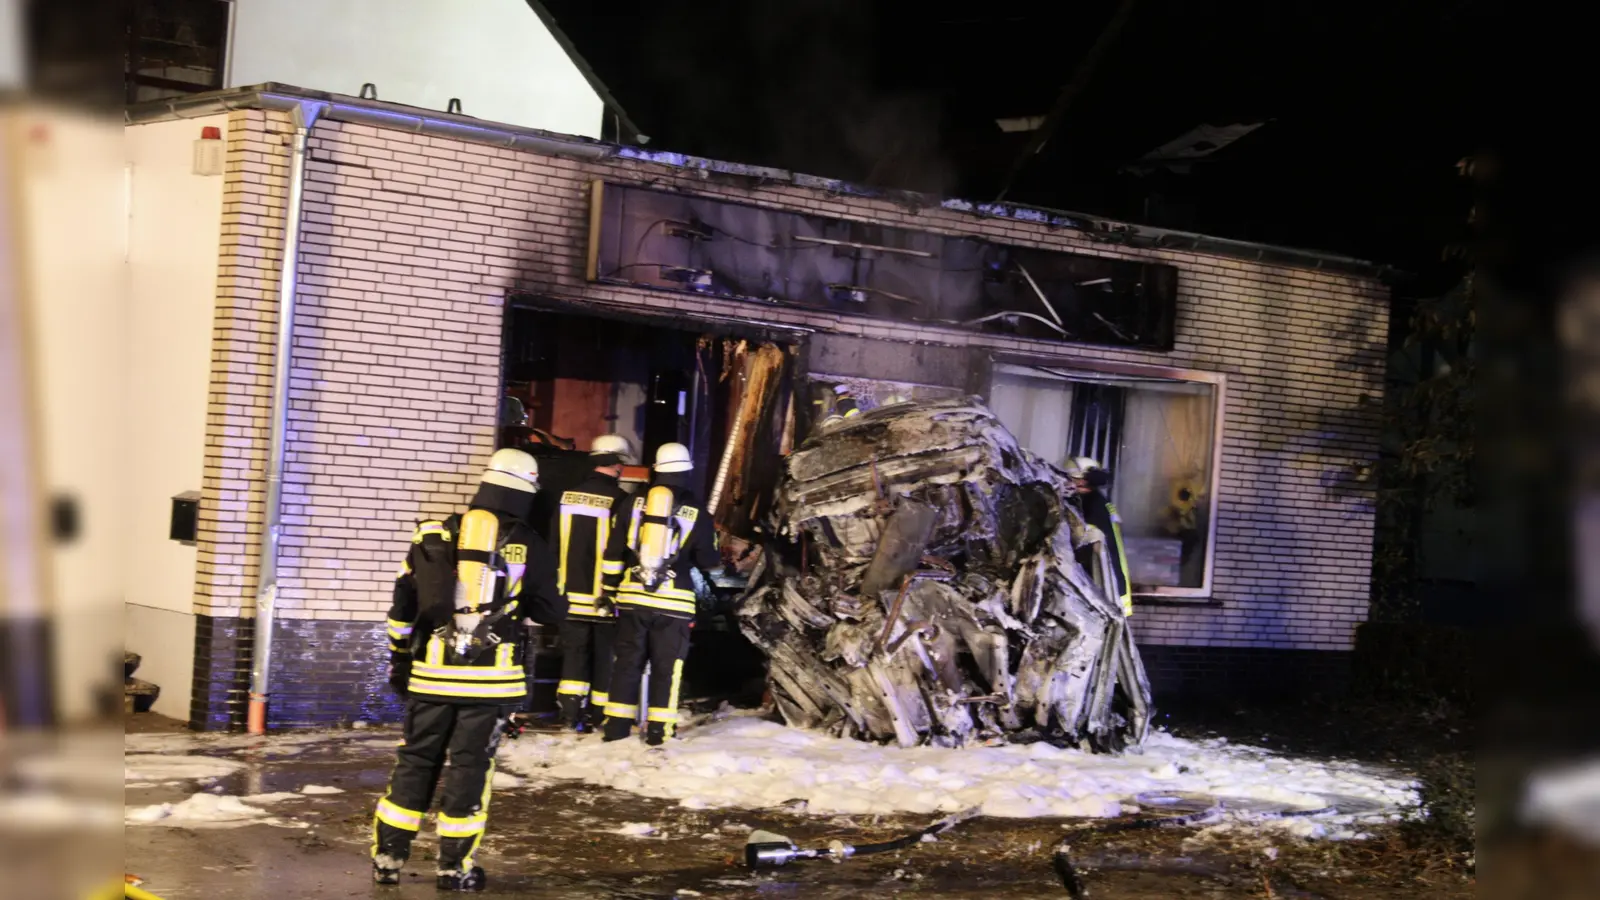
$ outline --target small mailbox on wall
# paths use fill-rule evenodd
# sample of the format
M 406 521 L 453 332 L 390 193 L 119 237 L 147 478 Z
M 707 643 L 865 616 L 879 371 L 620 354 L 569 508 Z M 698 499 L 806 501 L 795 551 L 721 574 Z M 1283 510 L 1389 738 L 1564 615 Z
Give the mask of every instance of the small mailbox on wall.
M 188 491 L 172 497 L 169 530 L 169 539 L 188 545 L 195 545 L 197 538 L 198 510 L 201 494 L 197 491 Z

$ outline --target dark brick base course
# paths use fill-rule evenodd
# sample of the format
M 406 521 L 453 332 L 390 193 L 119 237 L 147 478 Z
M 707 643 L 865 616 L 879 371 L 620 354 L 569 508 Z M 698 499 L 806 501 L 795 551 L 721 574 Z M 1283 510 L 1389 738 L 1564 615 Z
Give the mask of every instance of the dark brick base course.
M 1157 702 L 1181 699 L 1235 699 L 1255 701 L 1273 701 L 1314 695 L 1337 696 L 1348 692 L 1351 683 L 1351 652 L 1232 647 L 1147 645 L 1139 648 Z
M 404 706 L 388 686 L 385 623 L 294 619 L 279 619 L 275 624 L 268 729 L 346 726 L 354 722 L 389 723 L 401 720 Z M 254 619 L 198 615 L 196 629 L 194 691 L 189 725 L 196 730 L 242 730 L 246 724 Z

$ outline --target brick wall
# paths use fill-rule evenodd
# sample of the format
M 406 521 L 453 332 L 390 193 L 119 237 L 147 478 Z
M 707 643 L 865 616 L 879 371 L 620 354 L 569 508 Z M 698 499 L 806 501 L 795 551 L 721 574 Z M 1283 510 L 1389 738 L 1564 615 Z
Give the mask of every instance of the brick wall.
M 1134 625 L 1143 644 L 1347 651 L 1366 609 L 1373 518 L 1371 493 L 1348 480 L 1348 465 L 1376 456 L 1375 399 L 1381 396 L 1387 314 L 1385 288 L 1357 277 L 1177 251 L 1126 249 L 1088 241 L 1080 232 L 936 208 L 916 211 L 888 202 L 629 160 L 583 162 L 337 122 L 322 122 L 313 133 L 306 189 L 301 301 L 293 364 L 280 607 L 286 619 L 379 622 L 412 523 L 464 503 L 494 440 L 503 297 L 512 289 L 638 309 L 744 316 L 861 337 L 975 347 L 1078 361 L 1118 361 L 1209 370 L 1229 376 L 1213 604 L 1142 606 Z M 840 316 L 584 282 L 589 180 L 594 178 L 654 184 L 738 201 L 1082 253 L 1166 262 L 1179 268 L 1177 346 L 1170 354 L 1060 345 Z M 216 615 L 247 615 L 253 593 L 279 232 L 287 154 L 283 113 L 235 112 L 231 126 L 196 611 Z

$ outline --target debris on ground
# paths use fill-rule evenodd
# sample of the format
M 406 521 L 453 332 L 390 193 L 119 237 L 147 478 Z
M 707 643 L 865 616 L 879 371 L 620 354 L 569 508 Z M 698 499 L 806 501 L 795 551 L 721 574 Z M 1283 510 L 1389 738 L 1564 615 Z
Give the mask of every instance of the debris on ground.
M 976 398 L 896 404 L 872 410 L 814 436 L 787 459 L 771 540 L 751 573 L 750 588 L 739 609 L 742 631 L 767 654 L 773 697 L 788 724 L 854 738 L 956 746 L 1004 737 L 1043 739 L 1112 752 L 1143 741 L 1150 720 L 1149 685 L 1128 623 L 1106 585 L 1113 582 L 1103 535 L 1086 525 L 1074 504 L 1066 473 L 1028 452 Z

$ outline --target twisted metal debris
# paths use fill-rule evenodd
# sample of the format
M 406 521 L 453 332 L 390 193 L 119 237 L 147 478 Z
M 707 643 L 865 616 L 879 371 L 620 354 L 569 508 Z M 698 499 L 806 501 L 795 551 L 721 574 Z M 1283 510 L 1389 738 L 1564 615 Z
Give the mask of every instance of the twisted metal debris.
M 1129 628 L 1106 584 L 1114 583 L 1103 537 L 1066 501 L 1071 491 L 1064 472 L 1027 452 L 977 398 L 900 404 L 870 411 L 812 439 L 789 457 L 779 492 L 775 541 L 767 546 L 739 609 L 741 629 L 768 656 L 772 694 L 788 724 L 864 739 L 956 746 L 973 741 L 1042 739 L 1114 752 L 1143 740 L 1149 721 L 1149 686 Z

